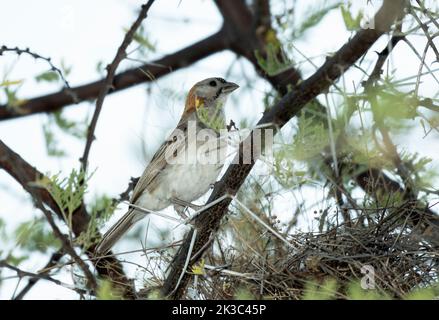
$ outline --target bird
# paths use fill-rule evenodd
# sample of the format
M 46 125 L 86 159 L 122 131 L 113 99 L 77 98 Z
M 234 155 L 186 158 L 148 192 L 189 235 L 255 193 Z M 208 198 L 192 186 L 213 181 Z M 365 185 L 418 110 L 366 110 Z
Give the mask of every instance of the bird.
M 186 207 L 197 207 L 191 203 L 206 193 L 216 181 L 224 164 L 222 160 L 227 146 L 225 139 L 220 139 L 220 131 L 226 127 L 224 106 L 229 95 L 240 86 L 235 83 L 229 82 L 219 77 L 211 77 L 195 83 L 186 96 L 185 107 L 182 115 L 175 129 L 161 145 L 156 152 L 135 186 L 129 201 L 130 204 L 152 211 L 160 211 L 172 205 L 181 216 Z M 100 255 L 106 254 L 121 237 L 137 222 L 148 214 L 133 207 L 129 207 L 128 211 L 105 233 L 95 249 L 96 253 Z

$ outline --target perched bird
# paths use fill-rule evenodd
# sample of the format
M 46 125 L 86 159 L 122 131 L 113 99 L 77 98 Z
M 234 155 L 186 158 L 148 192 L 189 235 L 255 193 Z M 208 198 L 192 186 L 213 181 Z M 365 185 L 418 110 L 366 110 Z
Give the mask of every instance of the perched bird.
M 227 146 L 227 142 L 219 138 L 219 129 L 225 128 L 224 105 L 229 94 L 238 88 L 237 84 L 228 82 L 221 78 L 208 78 L 197 83 L 191 88 L 187 96 L 184 111 L 176 128 L 155 154 L 134 188 L 130 203 L 151 211 L 158 211 L 173 205 L 176 210 L 181 213 L 183 208 L 191 206 L 191 202 L 202 196 L 216 181 L 223 166 L 219 152 L 223 154 Z M 101 241 L 96 248 L 97 254 L 104 254 L 138 221 L 145 217 L 145 213 L 131 207 L 123 217 L 105 233 Z

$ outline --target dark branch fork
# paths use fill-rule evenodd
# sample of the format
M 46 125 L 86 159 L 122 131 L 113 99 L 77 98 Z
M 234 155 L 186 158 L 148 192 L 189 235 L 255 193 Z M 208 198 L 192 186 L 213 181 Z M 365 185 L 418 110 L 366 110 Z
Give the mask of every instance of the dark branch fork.
M 68 253 L 81 268 L 85 275 L 92 293 L 96 291 L 97 287 L 97 283 L 95 278 L 85 263 L 78 255 L 73 248 L 68 238 L 63 235 L 55 223 L 50 212 L 45 206 L 46 205 L 57 214 L 60 219 L 64 219 L 63 213 L 47 190 L 43 188 L 36 187 L 31 183 L 44 176 L 29 165 L 17 154 L 10 149 L 0 140 L 0 166 L 4 169 L 20 183 L 31 195 L 37 207 L 42 210 L 55 234 L 61 241 L 64 251 Z M 124 40 L 118 50 L 116 56 L 111 64 L 107 69 L 108 73 L 104 85 L 100 90 L 96 104 L 96 109 L 89 127 L 85 150 L 82 159 L 82 169 L 86 169 L 88 156 L 94 136 L 94 132 L 102 105 L 105 97 L 112 85 L 116 69 L 119 64 L 126 56 L 125 50 L 131 42 L 136 31 L 142 22 L 146 17 L 148 11 L 155 0 L 149 0 L 147 4 L 142 6 L 139 16 L 125 36 Z M 126 297 L 133 297 L 134 291 L 132 287 L 132 283 L 124 275 L 122 267 L 117 259 L 110 256 L 100 259 L 96 264 L 96 268 L 99 274 L 104 277 L 110 278 L 116 286 L 122 287 L 121 293 Z M 78 236 L 87 229 L 90 218 L 85 208 L 84 203 L 72 214 L 72 223 L 73 233 Z M 95 259 L 93 246 L 90 248 L 84 248 L 91 259 Z M 33 55 L 28 49 L 23 52 Z M 3 52 L 8 48 L 2 47 Z M 44 59 L 50 63 L 50 60 Z
M 296 86 L 292 91 L 288 93 L 262 117 L 257 125 L 272 124 L 272 128 L 275 130 L 281 127 L 299 112 L 304 106 L 318 95 L 323 92 L 363 55 L 364 55 L 380 36 L 389 31 L 394 22 L 402 18 L 404 14 L 405 0 L 393 1 L 386 0 L 375 16 L 375 29 L 361 30 L 346 44 L 341 48 L 318 69 L 313 75 Z M 185 237 L 184 241 L 173 261 L 161 292 L 166 296 L 171 294 L 173 298 L 181 298 L 189 281 L 190 277 L 187 273 L 180 279 L 181 270 L 183 270 L 189 248 L 192 241 L 193 231 L 190 231 Z M 211 235 L 218 230 L 222 218 L 226 213 L 231 199 L 229 198 L 207 210 L 203 215 L 199 215 L 194 223 L 198 233 L 191 252 L 199 252 Z M 254 161 L 250 164 L 231 164 L 219 183 L 217 183 L 207 203 L 214 201 L 225 194 L 235 194 L 253 167 Z M 235 18 L 237 24 L 241 24 L 242 12 L 238 13 L 235 7 L 235 11 L 230 11 L 225 20 L 230 22 Z M 216 0 L 218 6 L 223 13 L 229 9 L 230 2 L 223 0 Z M 198 261 L 201 255 L 189 261 L 191 266 Z M 237 159 L 242 158 L 242 148 L 240 148 Z M 246 44 L 256 42 L 253 36 L 254 41 L 248 40 Z M 246 4 L 240 2 L 244 9 Z M 239 163 L 238 160 L 232 163 Z
M 64 220 L 64 215 L 47 189 L 35 186 L 35 181 L 42 179 L 44 175 L 28 163 L 16 153 L 13 151 L 0 140 L 0 168 L 4 169 L 11 176 L 35 199 L 41 202 L 57 215 L 60 220 Z M 134 293 L 131 281 L 125 275 L 121 263 L 110 254 L 100 259 L 99 263 L 96 267 L 98 274 L 102 277 L 112 281 L 120 290 L 125 297 L 130 298 L 134 297 Z M 87 230 L 90 217 L 84 205 L 81 205 L 72 215 L 72 226 L 74 235 L 78 237 L 82 232 Z M 83 248 L 88 256 L 93 262 L 96 259 L 94 253 L 94 246 L 90 248 Z
M 0 268 L 6 268 L 16 272 L 17 276 L 17 277 L 21 278 L 26 277 L 30 277 L 34 284 L 37 280 L 34 279 L 43 279 L 54 283 L 58 285 L 64 286 L 64 285 L 73 290 L 82 295 L 87 293 L 87 291 L 82 289 L 70 286 L 66 284 L 64 284 L 59 280 L 53 278 L 49 275 L 46 273 L 33 273 L 19 269 L 19 268 L 8 263 L 4 260 L 0 260 Z M 28 292 L 22 291 L 22 292 L 17 295 L 18 296 L 13 297 L 14 300 L 19 300 L 23 297 L 23 293 L 24 293 Z
M 62 247 L 64 251 L 70 255 L 75 262 L 81 268 L 84 273 L 87 280 L 87 285 L 90 289 L 90 293 L 95 294 L 97 289 L 97 284 L 96 280 L 94 276 L 87 265 L 76 252 L 73 247 L 69 238 L 60 231 L 54 220 L 50 211 L 46 209 L 42 201 L 38 197 L 32 194 L 35 204 L 44 214 L 55 235 L 61 242 Z
M 375 169 L 370 169 L 364 172 L 359 173 L 355 178 L 359 186 L 368 193 L 372 190 L 385 190 L 384 194 L 395 193 L 403 195 L 407 205 L 412 208 L 411 213 L 408 218 L 409 223 L 413 226 L 413 233 L 419 237 L 428 241 L 434 246 L 439 246 L 439 219 L 435 213 L 429 208 L 428 204 L 421 203 L 417 202 L 418 194 L 410 176 L 410 172 L 406 167 L 398 152 L 396 146 L 391 139 L 390 135 L 382 120 L 375 119 L 375 123 L 382 136 L 385 149 L 384 154 L 392 160 L 396 169 L 404 184 L 404 189 L 389 178 L 386 174 Z M 385 49 L 378 53 L 378 59 L 368 79 L 363 84 L 366 93 L 367 93 L 370 104 L 372 105 L 377 103 L 374 88 L 375 82 L 380 79 L 383 67 L 385 62 L 396 45 L 405 38 L 401 31 L 401 24 L 398 24 L 395 29 L 395 34 L 392 36 Z M 374 188 L 370 188 L 372 184 L 376 184 Z M 417 101 L 419 105 L 423 102 Z
M 112 94 L 139 84 L 152 81 L 180 69 L 188 66 L 210 55 L 228 48 L 228 41 L 226 37 L 225 30 L 221 29 L 220 31 L 196 43 L 152 62 L 122 72 L 114 76 L 112 84 L 107 94 Z M 61 109 L 74 103 L 96 98 L 100 90 L 104 84 L 105 79 L 72 88 L 69 90 L 77 97 L 77 101 L 63 91 L 31 99 L 25 100 L 20 106 L 20 111 L 15 110 L 4 105 L 0 105 L 0 120 L 7 120 L 36 114 L 53 112 Z M 146 74 L 152 75 L 150 78 Z
M 33 287 L 40 279 L 44 279 L 44 277 L 48 275 L 51 269 L 54 268 L 61 259 L 64 256 L 63 251 L 62 249 L 53 253 L 47 264 L 45 265 L 41 271 L 37 273 L 37 277 L 31 277 L 26 285 L 19 293 L 15 295 L 14 300 L 22 300 L 24 297 Z
M 274 76 L 268 76 L 260 68 L 254 56 L 254 50 L 264 51 L 264 42 L 260 34 L 256 32 L 258 25 L 263 25 L 262 32 L 269 27 L 269 13 L 266 0 L 257 1 L 256 18 L 255 20 L 244 1 L 217 0 L 216 4 L 224 18 L 224 24 L 220 31 L 204 40 L 154 62 L 116 75 L 105 94 L 124 89 L 137 84 L 152 80 L 145 76 L 145 69 L 156 78 L 188 65 L 220 50 L 229 49 L 251 61 L 260 75 L 271 83 L 285 97 L 262 117 L 259 123 L 272 123 L 277 129 L 298 113 L 306 103 L 322 92 L 359 58 L 363 55 L 378 38 L 389 29 L 396 18 L 403 15 L 402 10 L 405 0 L 392 1 L 386 0 L 375 18 L 377 30 L 362 30 L 321 67 L 312 77 L 297 85 L 301 79 L 300 73 L 294 67 Z M 198 257 L 190 261 L 192 265 L 201 256 L 199 248 L 204 250 L 203 239 L 208 239 L 218 229 L 221 219 L 227 211 L 230 198 L 213 207 L 194 222 L 199 231 L 193 251 Z M 254 165 L 235 164 L 229 167 L 224 177 L 216 186 L 208 203 L 226 194 L 235 194 Z M 73 103 L 72 99 L 62 92 L 28 100 L 21 108 L 28 114 L 53 111 Z M 176 282 L 181 273 L 192 233 L 189 233 L 170 267 L 170 271 L 164 284 L 163 291 L 165 295 L 174 291 Z M 122 268 L 117 260 L 108 256 L 113 261 L 107 261 L 105 265 L 114 265 L 116 269 L 115 274 L 110 268 L 97 266 L 99 272 L 108 276 L 116 283 L 121 282 L 128 288 L 132 288 L 130 283 L 123 274 Z M 90 99 L 99 95 L 99 90 L 104 85 L 105 79 L 72 89 L 81 100 Z M 2 162 L 2 154 L 6 151 L 9 157 L 16 155 L 0 142 L 0 166 L 4 168 L 27 189 L 26 181 L 10 162 L 10 158 Z M 87 227 L 89 217 L 82 206 L 74 216 L 78 221 L 74 226 L 80 232 Z M 190 278 L 186 273 L 178 289 L 173 293 L 174 298 L 181 298 Z M 25 115 L 15 113 L 8 108 L 0 108 L 0 120 L 13 118 Z M 366 189 L 364 183 L 369 175 L 365 174 L 358 179 L 358 184 Z M 31 167 L 20 158 L 18 166 L 28 170 L 28 166 L 37 173 L 35 169 Z M 287 85 L 296 85 L 288 95 Z M 389 178 L 384 185 L 393 185 Z M 45 199 L 45 203 L 49 205 L 53 200 Z M 375 73 L 382 67 L 377 64 Z M 44 198 L 48 195 L 40 194 Z M 28 182 L 33 181 L 26 177 Z

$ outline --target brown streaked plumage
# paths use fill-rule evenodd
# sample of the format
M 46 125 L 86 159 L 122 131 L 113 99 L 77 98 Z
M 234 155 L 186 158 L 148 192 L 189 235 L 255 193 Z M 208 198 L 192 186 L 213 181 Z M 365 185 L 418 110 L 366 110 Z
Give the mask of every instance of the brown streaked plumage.
M 195 90 L 196 92 L 196 86 L 192 87 L 188 93 L 185 103 L 185 109 L 184 109 L 182 117 L 183 117 L 194 111 L 196 111 L 197 107 L 204 103 L 204 98 L 197 96 Z
M 197 83 L 189 90 L 182 116 L 176 128 L 167 140 L 161 145 L 144 171 L 133 191 L 130 202 L 151 211 L 159 211 L 171 205 L 181 209 L 181 203 L 190 203 L 197 199 L 209 190 L 211 184 L 215 182 L 224 163 L 201 163 L 196 155 L 186 154 L 187 146 L 192 142 L 188 140 L 188 122 L 194 121 L 197 133 L 201 130 L 206 128 L 206 124 L 199 119 L 197 108 L 206 108 L 208 116 L 219 117 L 224 128 L 225 124 L 223 106 L 228 95 L 239 86 L 220 78 L 208 78 Z M 146 215 L 141 211 L 131 208 L 121 219 L 106 232 L 96 249 L 96 254 L 105 254 L 134 224 Z M 208 152 L 218 152 L 226 147 L 225 141 L 220 141 L 218 146 L 213 149 L 208 149 Z M 206 145 L 204 139 L 193 141 L 198 148 Z M 171 163 L 169 155 L 174 155 L 177 160 L 185 160 L 179 162 Z M 183 133 L 183 137 L 179 139 L 174 139 Z M 194 163 L 188 160 L 195 157 Z M 217 115 L 219 105 L 221 113 Z M 219 134 L 214 131 L 215 138 Z

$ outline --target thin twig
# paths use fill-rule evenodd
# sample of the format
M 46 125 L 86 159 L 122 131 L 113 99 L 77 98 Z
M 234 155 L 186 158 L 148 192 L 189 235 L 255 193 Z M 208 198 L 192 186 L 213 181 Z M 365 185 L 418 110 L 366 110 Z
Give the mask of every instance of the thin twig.
M 294 250 L 297 248 L 294 246 L 281 235 L 275 230 L 267 224 L 260 218 L 255 214 L 240 201 L 236 198 L 238 197 L 233 196 L 232 198 L 237 204 L 243 208 L 245 212 L 246 212 L 258 223 L 264 227 L 275 236 L 283 242 L 289 247 Z
M 50 271 L 52 267 L 53 267 L 59 262 L 63 255 L 63 252 L 60 250 L 52 254 L 52 255 L 49 261 L 40 272 L 37 273 L 40 275 L 47 275 Z M 16 295 L 14 295 L 14 300 L 22 300 L 24 297 L 33 287 L 40 279 L 43 279 L 40 277 L 36 277 L 29 279 L 29 280 L 26 286 Z
M 179 287 L 180 283 L 183 278 L 185 274 L 190 261 L 193 249 L 197 234 L 197 230 L 195 228 L 192 233 L 192 235 L 191 242 L 189 247 L 184 265 L 181 271 L 181 273 L 175 287 L 173 291 L 168 294 L 170 295 L 171 297 L 174 293 Z
M 99 116 L 101 111 L 104 100 L 108 92 L 111 90 L 116 70 L 122 60 L 126 58 L 126 49 L 132 41 L 136 31 L 140 26 L 142 22 L 147 16 L 148 11 L 155 0 L 150 0 L 142 6 L 138 17 L 126 34 L 122 43 L 118 49 L 116 55 L 111 64 L 107 66 L 107 75 L 101 88 L 97 99 L 94 113 L 87 132 L 87 139 L 83 155 L 81 159 L 81 166 L 84 171 L 86 170 L 88 163 L 88 159 L 90 151 L 91 145 L 95 138 L 94 134 Z
M 52 62 L 50 57 L 46 57 L 42 56 L 41 55 L 30 50 L 29 48 L 21 49 L 17 47 L 13 48 L 10 48 L 4 45 L 0 48 L 0 56 L 5 52 L 14 52 L 19 56 L 23 54 L 25 54 L 29 55 L 35 59 L 43 60 L 47 62 L 50 66 L 50 70 L 58 74 L 60 78 L 63 82 L 67 93 L 73 98 L 74 102 L 75 103 L 79 102 L 77 97 L 75 93 L 72 91 L 68 81 L 66 79 L 63 73 L 60 68 L 56 67 Z
M 18 268 L 8 263 L 4 260 L 0 260 L 0 268 L 7 268 L 11 270 L 16 272 L 18 277 L 20 278 L 24 277 L 28 277 L 42 279 L 49 281 L 61 286 L 77 292 L 78 293 L 83 294 L 87 294 L 87 291 L 76 287 L 73 285 L 68 284 L 56 279 L 55 279 L 44 273 L 42 274 L 38 274 L 25 271 Z
M 375 29 L 361 30 L 332 56 L 311 76 L 286 93 L 287 84 L 291 84 L 293 78 L 289 78 L 284 84 L 283 97 L 263 115 L 257 124 L 273 123 L 272 129 L 281 127 L 298 114 L 306 104 L 315 99 L 317 95 L 325 91 L 338 80 L 341 75 L 369 50 L 374 43 L 394 25 L 395 20 L 401 18 L 404 14 L 405 0 L 386 0 L 375 16 Z M 213 201 L 227 193 L 235 194 L 250 172 L 256 160 L 260 154 L 261 150 L 256 150 L 250 164 L 243 164 L 239 160 L 243 155 L 242 149 L 237 155 L 234 164 L 229 167 L 220 182 L 216 184 L 208 202 Z M 198 251 L 209 239 L 211 234 L 217 231 L 231 201 L 225 200 L 210 209 L 195 221 L 195 226 L 199 230 L 199 234 L 194 245 L 194 250 Z M 182 246 L 173 259 L 172 265 L 162 288 L 162 292 L 167 295 L 174 291 L 175 285 L 180 278 L 182 269 L 184 265 L 188 247 L 191 243 L 192 233 L 187 233 Z M 226 23 L 234 23 L 230 26 L 233 30 L 241 28 L 241 32 L 249 32 L 245 35 L 251 35 L 246 24 L 253 18 L 236 14 L 237 7 L 245 6 L 244 2 L 236 2 L 237 6 L 232 6 L 230 1 L 222 0 L 215 0 L 223 14 L 230 9 L 235 11 L 228 17 L 224 17 Z M 187 274 L 180 282 L 178 290 L 172 294 L 173 298 L 181 298 L 190 278 Z M 253 45 L 241 38 L 242 42 L 238 51 L 248 53 L 249 48 L 242 49 L 243 45 Z M 251 149 L 253 151 L 254 145 L 249 136 Z M 240 17 L 235 21 L 231 22 L 236 16 Z
M 54 212 L 60 220 L 64 219 L 63 213 L 52 196 L 46 188 L 36 187 L 34 181 L 46 177 L 42 173 L 7 146 L 0 139 L 0 167 L 12 177 L 34 198 L 38 198 Z M 124 293 L 124 297 L 130 299 L 134 297 L 134 289 L 132 283 L 126 276 L 123 270 L 122 264 L 115 258 L 110 255 L 101 259 L 96 266 L 96 270 L 100 276 L 111 281 L 115 284 L 122 284 L 118 286 Z M 81 233 L 89 229 L 90 216 L 84 205 L 77 208 L 72 215 L 72 228 L 76 237 L 79 237 Z M 82 247 L 89 258 L 95 258 L 93 247 L 89 248 L 82 244 Z M 96 237 L 100 237 L 99 232 Z
M 378 54 L 378 59 L 376 63 L 372 72 L 369 77 L 363 84 L 364 87 L 370 87 L 380 78 L 382 71 L 383 66 L 385 62 L 396 45 L 400 40 L 405 39 L 405 36 L 397 34 L 398 35 L 393 35 L 391 39 L 388 43 L 385 49 L 384 49 L 379 53 Z
M 422 29 L 424 33 L 428 40 L 427 45 L 428 46 L 433 50 L 436 56 L 436 62 L 439 62 L 439 52 L 433 41 L 433 39 L 431 36 L 427 25 L 423 23 L 413 10 L 410 11 L 411 14 L 415 19 L 418 24 Z
M 87 284 L 92 291 L 96 292 L 97 287 L 97 283 L 95 278 L 89 269 L 87 265 L 82 259 L 76 252 L 72 246 L 67 236 L 62 233 L 54 221 L 52 214 L 44 205 L 40 199 L 35 195 L 33 198 L 36 205 L 43 213 L 48 221 L 55 235 L 61 242 L 63 248 L 65 252 L 69 254 L 82 270 L 84 273 L 88 283 Z

